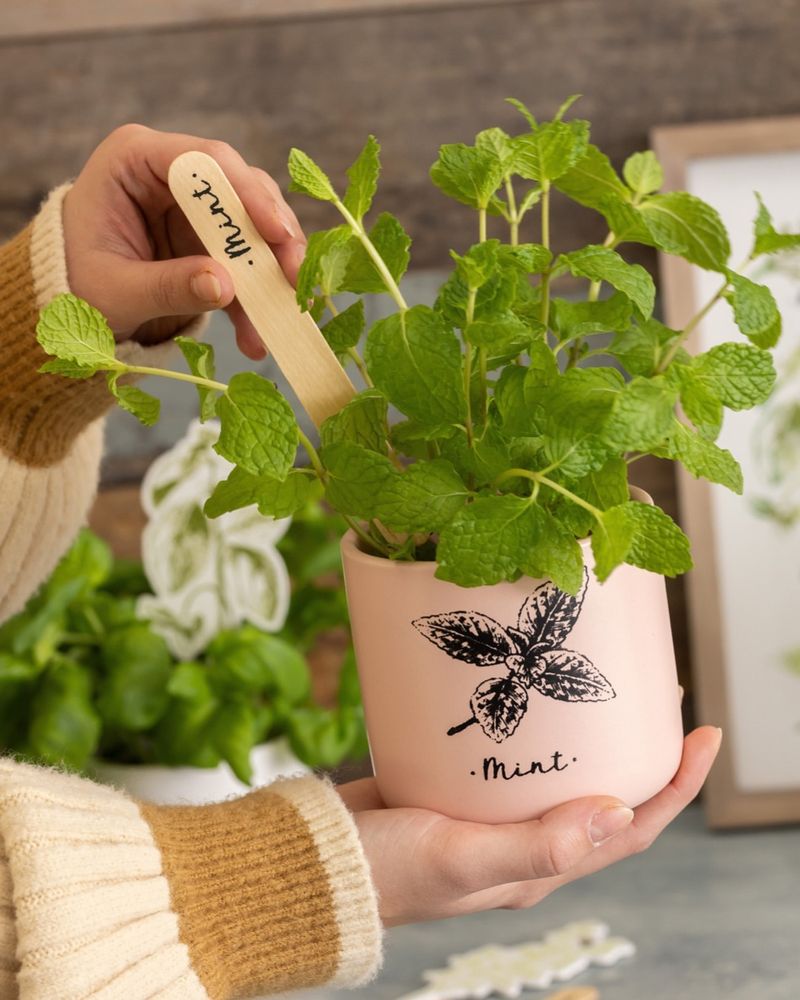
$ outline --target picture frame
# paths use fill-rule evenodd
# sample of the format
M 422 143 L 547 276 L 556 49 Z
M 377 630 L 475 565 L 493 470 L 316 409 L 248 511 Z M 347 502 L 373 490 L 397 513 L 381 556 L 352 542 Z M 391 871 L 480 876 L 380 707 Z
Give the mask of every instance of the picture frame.
M 764 408 L 727 415 L 718 443 L 732 451 L 744 468 L 745 496 L 736 496 L 722 487 L 696 480 L 679 467 L 678 488 L 683 526 L 692 540 L 695 566 L 686 579 L 697 721 L 722 726 L 724 737 L 719 758 L 706 784 L 704 798 L 707 822 L 714 829 L 800 822 L 800 671 L 793 674 L 788 665 L 794 648 L 800 649 L 800 558 L 794 566 L 793 552 L 800 555 L 800 517 L 793 527 L 782 527 L 757 510 L 774 501 L 764 498 L 773 488 L 763 462 L 772 455 L 768 427 L 771 402 Z M 658 127 L 651 132 L 651 143 L 665 170 L 665 190 L 687 190 L 716 207 L 731 235 L 733 268 L 750 250 L 757 204 L 753 189 L 758 185 L 777 228 L 789 227 L 796 233 L 800 222 L 800 116 Z M 665 324 L 682 329 L 720 286 L 720 276 L 692 268 L 678 257 L 659 254 Z M 800 341 L 790 333 L 800 330 L 800 266 L 792 290 L 791 277 L 776 270 L 772 258 L 761 258 L 750 277 L 770 287 L 784 315 L 784 333 L 775 353 L 779 391 Z M 692 353 L 706 350 L 719 341 L 740 339 L 727 303 L 721 300 L 692 331 Z M 800 373 L 794 385 L 800 403 Z

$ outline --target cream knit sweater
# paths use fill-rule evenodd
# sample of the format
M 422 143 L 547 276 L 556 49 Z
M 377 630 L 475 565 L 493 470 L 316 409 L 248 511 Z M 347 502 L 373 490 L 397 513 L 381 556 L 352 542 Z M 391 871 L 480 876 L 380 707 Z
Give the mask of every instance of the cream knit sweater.
M 71 775 L 0 758 L 0 1000 L 226 1000 L 322 983 L 356 986 L 372 978 L 380 962 L 381 932 L 375 894 L 353 819 L 330 784 L 313 778 L 281 782 L 238 799 L 208 807 L 158 807 L 135 802 L 121 792 Z M 95 492 L 102 444 L 102 417 L 112 402 L 101 377 L 79 382 L 37 373 L 45 358 L 34 338 L 38 311 L 56 294 L 68 290 L 61 221 L 64 187 L 53 193 L 31 225 L 0 251 L 0 621 L 16 612 L 57 563 L 84 519 Z M 121 350 L 150 359 L 161 349 L 130 345 Z

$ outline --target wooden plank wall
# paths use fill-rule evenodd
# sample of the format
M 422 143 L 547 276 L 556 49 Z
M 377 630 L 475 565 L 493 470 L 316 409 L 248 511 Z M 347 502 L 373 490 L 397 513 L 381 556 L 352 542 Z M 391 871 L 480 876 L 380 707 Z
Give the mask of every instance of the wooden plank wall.
M 568 93 L 583 92 L 580 112 L 595 122 L 595 137 L 617 161 L 646 142 L 650 125 L 800 111 L 800 89 L 797 85 L 800 30 L 797 0 L 775 0 L 767 5 L 744 0 L 672 0 L 658 5 L 642 0 L 539 0 L 532 2 L 424 10 L 390 8 L 337 18 L 311 18 L 1 42 L 0 52 L 0 239 L 22 224 L 47 188 L 76 171 L 95 144 L 116 125 L 126 121 L 225 138 L 284 181 L 287 150 L 294 143 L 320 158 L 333 176 L 340 175 L 369 131 L 383 141 L 386 166 L 381 205 L 401 215 L 416 240 L 416 267 L 441 266 L 449 246 L 463 247 L 475 235 L 471 214 L 432 191 L 426 173 L 440 142 L 469 139 L 478 128 L 497 123 L 513 128 L 517 114 L 502 102 L 507 95 L 520 96 L 539 114 L 548 115 Z M 555 201 L 554 234 L 561 246 L 603 235 L 594 217 Z M 327 207 L 302 201 L 302 217 L 310 229 L 330 222 Z
M 0 240 L 22 227 L 48 188 L 78 171 L 89 152 L 114 126 L 128 121 L 225 139 L 284 182 L 287 150 L 295 144 L 319 158 L 333 177 L 340 176 L 369 131 L 381 137 L 386 165 L 379 204 L 401 216 L 414 239 L 414 267 L 443 267 L 449 247 L 464 248 L 476 237 L 471 213 L 439 196 L 426 174 L 440 142 L 469 140 L 476 130 L 496 123 L 514 129 L 517 114 L 502 102 L 507 95 L 520 96 L 539 115 L 548 115 L 568 93 L 585 93 L 578 110 L 595 123 L 594 138 L 617 162 L 646 144 L 651 125 L 800 112 L 799 62 L 800 26 L 797 0 L 757 4 L 749 0 L 562 0 L 432 6 L 395 2 L 380 8 L 374 3 L 345 17 L 309 17 L 309 4 L 297 7 L 306 17 L 92 34 L 0 39 Z M 557 249 L 603 237 L 602 226 L 590 215 L 555 198 L 553 232 Z M 676 505 L 673 477 L 667 464 L 641 462 L 639 480 L 673 512 Z M 686 622 L 681 585 L 670 586 L 679 656 L 686 677 Z M 308 230 L 331 223 L 328 207 L 301 199 L 298 210 Z

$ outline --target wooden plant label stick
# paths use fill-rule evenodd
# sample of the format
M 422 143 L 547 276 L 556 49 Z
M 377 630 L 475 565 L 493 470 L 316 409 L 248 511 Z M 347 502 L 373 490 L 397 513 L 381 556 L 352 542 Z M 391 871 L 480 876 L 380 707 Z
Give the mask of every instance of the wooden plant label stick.
M 213 158 L 198 150 L 179 155 L 171 165 L 168 178 L 170 190 L 211 257 L 226 267 L 233 280 L 237 298 L 303 406 L 316 426 L 341 409 L 355 394 L 355 389 L 310 314 L 301 311 L 292 288 L 271 250 L 259 233 L 226 175 Z

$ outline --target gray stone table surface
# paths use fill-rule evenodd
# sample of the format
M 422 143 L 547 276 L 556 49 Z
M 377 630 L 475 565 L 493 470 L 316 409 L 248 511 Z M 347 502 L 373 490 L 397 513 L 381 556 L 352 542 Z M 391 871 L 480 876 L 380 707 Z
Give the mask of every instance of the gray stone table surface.
M 377 981 L 357 991 L 317 990 L 291 994 L 292 1000 L 394 1000 L 423 985 L 422 970 L 443 966 L 448 955 L 489 943 L 514 944 L 536 939 L 567 922 L 592 917 L 609 923 L 612 933 L 630 938 L 637 946 L 636 956 L 608 969 L 591 968 L 571 983 L 595 985 L 606 1000 L 800 1000 L 800 832 L 797 828 L 721 833 L 707 832 L 700 806 L 692 806 L 670 826 L 647 852 L 564 888 L 530 911 L 494 911 L 454 920 L 396 928 L 387 933 L 385 965 Z M 529 991 L 523 997 L 544 997 L 548 991 Z

